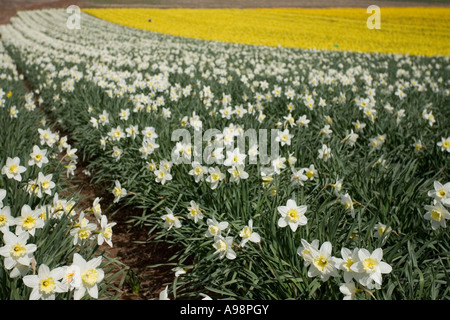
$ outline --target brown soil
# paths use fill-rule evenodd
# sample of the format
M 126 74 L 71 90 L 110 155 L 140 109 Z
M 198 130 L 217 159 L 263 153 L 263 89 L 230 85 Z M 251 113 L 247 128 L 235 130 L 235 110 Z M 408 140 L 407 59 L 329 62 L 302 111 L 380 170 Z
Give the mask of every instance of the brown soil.
M 17 11 L 32 10 L 42 9 L 57 8 L 66 8 L 71 5 L 78 5 L 81 7 L 83 1 L 71 0 L 0 0 L 0 24 L 5 24 L 9 23 L 10 17 L 15 16 Z
M 144 226 L 133 227 L 130 218 L 143 215 L 141 210 L 128 207 L 121 207 L 117 205 L 110 206 L 113 202 L 113 197 L 111 193 L 105 192 L 108 188 L 92 184 L 90 177 L 83 173 L 85 166 L 81 161 L 78 165 L 75 175 L 71 180 L 71 184 L 75 192 L 81 190 L 80 195 L 82 200 L 77 206 L 84 209 L 90 208 L 95 198 L 100 197 L 103 214 L 107 215 L 108 221 L 118 223 L 113 227 L 112 248 L 107 243 L 103 244 L 100 249 L 105 251 L 106 255 L 111 258 L 115 258 L 126 266 L 126 271 L 127 275 L 125 278 L 119 277 L 118 281 L 125 280 L 119 289 L 121 290 L 119 299 L 124 300 L 138 300 L 159 299 L 159 293 L 164 289 L 165 284 L 172 282 L 174 277 L 173 267 L 168 266 L 164 266 L 153 268 L 148 268 L 148 266 L 167 263 L 168 258 L 174 254 L 174 250 L 170 248 L 166 244 L 152 240 L 152 235 L 148 233 L 148 228 Z M 116 272 L 121 271 L 121 266 L 118 265 L 111 271 Z M 133 285 L 139 284 L 138 290 L 133 290 Z

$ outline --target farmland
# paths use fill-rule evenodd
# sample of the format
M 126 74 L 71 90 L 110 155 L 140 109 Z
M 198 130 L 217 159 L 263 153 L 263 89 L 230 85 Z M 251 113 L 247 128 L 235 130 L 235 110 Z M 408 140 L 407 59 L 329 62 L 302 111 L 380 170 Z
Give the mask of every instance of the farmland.
M 450 23 L 447 17 L 447 10 L 435 8 L 383 8 L 382 28 L 375 31 L 367 27 L 366 21 L 368 17 L 366 8 L 314 9 L 282 8 L 268 9 L 264 8 L 254 9 L 149 9 L 122 8 L 118 9 L 85 9 L 84 11 L 100 18 L 131 27 L 175 35 L 208 40 L 217 40 L 236 43 L 301 48 L 390 53 L 436 55 L 450 55 L 450 47 L 447 40 L 450 30 Z
M 4 248 L 16 237 L 33 240 L 26 258 L 20 260 L 10 251 L 0 248 L 2 292 L 2 299 L 17 299 L 21 297 L 70 299 L 115 298 L 109 289 L 121 275 L 111 267 L 119 262 L 102 256 L 99 247 L 114 243 L 114 219 L 101 212 L 100 199 L 79 210 L 74 208 L 80 197 L 67 186 L 80 158 L 92 184 L 104 187 L 113 204 L 141 210 L 128 218 L 134 229 L 148 228 L 148 237 L 173 249 L 165 264 L 174 275 L 160 297 L 174 299 L 326 299 L 449 299 L 450 243 L 448 228 L 450 197 L 450 142 L 449 67 L 448 44 L 442 38 L 449 28 L 444 9 L 428 11 L 428 45 L 417 28 L 413 33 L 424 46 L 392 40 L 384 53 L 365 46 L 312 48 L 245 41 L 201 38 L 193 34 L 169 34 L 184 29 L 178 25 L 150 31 L 129 22 L 143 23 L 143 17 L 132 21 L 124 10 L 87 10 L 80 15 L 81 29 L 68 28 L 69 13 L 60 9 L 22 11 L 0 30 L 2 45 L 0 96 L 2 131 L 0 198 L 2 215 L 16 218 L 15 222 L 1 227 Z M 35 212 L 45 206 L 46 217 L 35 234 L 18 228 L 17 216 L 27 214 L 29 206 Z M 65 284 L 47 288 L 34 285 L 46 277 Z M 36 154 L 48 148 L 47 162 L 38 170 Z M 58 206 L 60 192 L 74 199 L 67 208 Z M 142 17 L 152 16 L 157 23 L 159 11 L 142 11 Z M 67 277 L 79 270 L 81 280 L 77 284 Z M 117 22 L 126 21 L 131 28 L 98 18 L 93 15 Z M 392 10 L 391 24 L 400 11 Z M 32 88 L 31 95 L 24 86 L 23 80 Z M 59 240 L 46 242 L 47 234 Z M 288 9 L 273 9 L 285 15 Z

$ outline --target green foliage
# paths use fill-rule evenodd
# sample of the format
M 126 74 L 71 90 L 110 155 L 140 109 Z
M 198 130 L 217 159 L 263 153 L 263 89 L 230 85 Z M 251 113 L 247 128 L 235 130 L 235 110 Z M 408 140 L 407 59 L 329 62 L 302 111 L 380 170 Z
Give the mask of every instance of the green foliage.
M 0 202 L 0 224 L 1 230 L 0 245 L 2 249 L 6 248 L 6 233 L 11 232 L 20 235 L 19 225 L 23 227 L 17 220 L 27 206 L 32 209 L 34 226 L 21 232 L 29 234 L 27 243 L 37 246 L 28 264 L 23 264 L 24 270 L 20 275 L 14 275 L 16 267 L 21 265 L 18 261 L 15 268 L 6 264 L 6 257 L 2 256 L 0 261 L 0 300 L 18 300 L 29 299 L 32 289 L 24 284 L 24 277 L 37 274 L 40 266 L 45 265 L 52 269 L 71 265 L 74 253 L 78 253 L 88 259 L 102 254 L 97 243 L 87 240 L 83 243 L 74 244 L 71 231 L 76 223 L 76 213 L 74 208 L 79 208 L 78 204 L 81 199 L 69 184 L 67 177 L 65 149 L 59 150 L 61 139 L 54 126 L 49 125 L 48 119 L 40 107 L 36 95 L 25 88 L 23 78 L 17 71 L 16 66 L 5 51 L 0 42 L 0 71 L 2 75 L 0 79 L 0 167 L 5 169 L 8 158 L 18 158 L 25 171 L 21 175 L 20 181 L 10 177 L 2 170 L 0 177 L 0 192 L 5 192 Z M 99 287 L 99 297 L 113 298 L 116 293 L 111 287 L 109 281 L 121 273 L 108 273 L 106 279 Z M 38 166 L 29 163 L 35 145 L 46 151 L 45 156 L 49 161 Z M 38 180 L 39 174 L 50 175 L 55 187 L 39 194 L 44 185 Z M 49 135 L 55 139 L 52 143 L 47 144 L 39 130 L 48 130 Z M 57 293 L 57 299 L 73 299 L 73 292 Z M 110 261 L 102 266 L 107 269 L 116 262 Z M 10 210 L 11 216 L 5 220 L 5 213 Z M 38 227 L 37 221 L 42 221 L 42 225 Z M 10 113 L 14 105 L 16 112 Z
M 169 291 L 175 298 L 199 298 L 199 292 L 221 299 L 343 299 L 339 287 L 344 281 L 341 274 L 324 282 L 317 277 L 310 277 L 304 260 L 297 252 L 302 240 L 331 243 L 333 256 L 341 257 L 340 248 L 383 249 L 383 260 L 393 268 L 391 273 L 383 275 L 383 285 L 377 290 L 364 289 L 357 298 L 369 299 L 448 299 L 450 238 L 445 227 L 434 230 L 424 218 L 424 206 L 433 203 L 428 194 L 435 181 L 450 182 L 449 153 L 436 144 L 449 136 L 450 112 L 448 105 L 448 57 L 422 57 L 257 47 L 185 39 L 124 28 L 83 15 L 83 28 L 73 33 L 55 26 L 64 24 L 65 13 L 44 11 L 33 16 L 24 14 L 3 32 L 7 49 L 33 85 L 40 88 L 40 93 L 52 113 L 70 133 L 93 175 L 93 182 L 114 188 L 116 179 L 128 193 L 119 203 L 145 209 L 142 216 L 132 218 L 136 226 L 151 226 L 157 233 L 156 239 L 170 244 L 179 250 L 167 263 L 185 268 L 186 273 L 176 278 Z M 301 185 L 292 184 L 292 171 L 289 163 L 268 182 L 262 180 L 261 172 L 269 167 L 260 164 L 244 166 L 249 178 L 236 183 L 231 182 L 226 166 L 218 165 L 227 178 L 214 189 L 204 179 L 197 183 L 189 173 L 193 165 L 172 163 L 171 178 L 162 185 L 148 165 L 153 160 L 158 169 L 164 160 L 170 161 L 175 143 L 171 138 L 172 131 L 182 128 L 182 118 L 193 119 L 195 114 L 201 120 L 203 131 L 209 128 L 226 129 L 232 125 L 244 129 L 288 129 L 293 136 L 291 145 L 280 146 L 281 156 L 287 159 L 292 156 L 298 160 L 292 167 L 306 173 L 313 164 L 319 173 Z M 228 222 L 227 235 L 234 237 L 235 259 L 220 259 L 214 248 L 215 238 L 205 236 L 208 218 Z M 292 199 L 299 205 L 306 205 L 308 223 L 295 230 L 278 227 L 279 209 Z M 141 131 L 148 126 L 154 128 L 159 146 L 145 158 L 140 150 L 145 140 Z M 240 246 L 240 232 L 250 219 L 262 242 Z M 228 119 L 220 114 L 227 106 L 222 100 L 229 95 L 233 111 L 236 106 L 253 107 L 255 111 Z M 353 201 L 354 217 L 345 207 L 331 185 L 343 178 L 341 194 L 348 193 Z M 109 134 L 120 125 L 123 130 L 137 124 L 139 131 L 135 138 L 127 137 L 116 140 Z M 191 200 L 199 205 L 205 218 L 196 223 L 187 216 Z M 166 207 L 182 222 L 180 228 L 165 226 Z M 42 31 L 47 37 L 29 40 L 33 23 L 47 27 Z M 330 148 L 332 156 L 328 161 L 318 158 L 318 150 L 325 144 Z M 310 122 L 306 126 L 284 122 L 291 115 L 296 121 L 304 114 Z M 383 236 L 376 237 L 379 222 L 392 230 Z M 353 146 L 348 142 L 350 130 L 359 134 Z M 50 38 L 71 45 L 50 47 Z M 103 112 L 108 112 L 110 122 L 93 124 L 101 119 Z M 113 158 L 114 146 L 124 151 L 119 159 Z M 126 109 L 131 110 L 128 119 L 122 119 L 119 113 Z M 367 126 L 359 132 L 354 124 L 357 120 Z M 417 151 L 414 145 L 419 139 L 425 147 Z M 321 132 L 327 124 L 333 132 L 328 135 Z M 128 279 L 135 284 L 138 275 L 131 274 Z M 308 96 L 315 101 L 314 107 L 308 107 Z M 285 94 L 290 88 L 295 93 L 292 99 Z M 435 122 L 424 116 L 430 112 L 434 115 Z M 267 116 L 262 122 L 257 118 L 260 112 Z M 278 86 L 282 92 L 279 97 L 273 92 Z M 213 98 L 207 98 L 205 89 L 212 92 Z M 381 148 L 372 147 L 374 137 Z M 182 90 L 189 87 L 192 91 L 185 95 Z M 318 105 L 321 98 L 327 103 L 323 106 Z M 164 109 L 170 110 L 170 117 L 165 116 Z M 269 89 L 260 89 L 265 81 Z M 192 138 L 196 131 L 190 126 Z

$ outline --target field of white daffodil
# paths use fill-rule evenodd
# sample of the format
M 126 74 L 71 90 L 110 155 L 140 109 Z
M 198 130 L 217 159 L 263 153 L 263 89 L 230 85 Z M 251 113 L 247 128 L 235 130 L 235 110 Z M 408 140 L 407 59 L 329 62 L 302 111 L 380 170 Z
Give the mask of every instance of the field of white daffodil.
M 111 241 L 113 224 L 102 213 L 98 201 L 86 210 L 71 211 L 73 203 L 58 196 L 61 174 L 69 177 L 78 155 L 88 162 L 87 170 L 92 174 L 92 183 L 109 186 L 115 203 L 143 209 L 142 216 L 129 216 L 135 228 L 146 226 L 156 233 L 156 239 L 179 249 L 165 264 L 174 268 L 175 280 L 162 292 L 161 299 L 450 299 L 450 237 L 446 224 L 450 218 L 450 150 L 449 57 L 332 51 L 246 45 L 178 37 L 124 27 L 81 13 L 82 28 L 67 29 L 67 11 L 53 9 L 21 12 L 0 30 L 4 50 L 1 57 L 0 102 L 1 131 L 0 224 L 3 236 L 0 242 L 1 298 L 99 298 L 102 280 L 107 274 L 101 267 L 101 256 L 95 254 L 99 243 Z M 73 147 L 42 121 L 42 116 L 34 106 L 34 98 L 70 135 Z M 15 63 L 36 92 L 28 94 L 19 83 Z
M 55 299 L 56 293 L 61 297 L 78 300 L 87 297 L 98 298 L 99 294 L 105 297 L 110 296 L 100 284 L 104 278 L 104 267 L 108 270 L 110 262 L 104 261 L 98 249 L 104 242 L 111 246 L 112 228 L 116 223 L 108 223 L 108 219 L 102 212 L 99 200 L 95 201 L 91 207 L 78 211 L 80 198 L 78 194 L 69 188 L 69 181 L 77 165 L 77 149 L 71 147 L 66 136 L 62 136 L 49 122 L 46 115 L 39 106 L 42 102 L 36 92 L 27 91 L 15 64 L 1 43 L 0 45 L 0 122 L 1 126 L 0 149 L 1 174 L 0 179 L 0 229 L 1 233 L 0 248 L 0 299 Z M 93 219 L 86 218 L 89 213 Z

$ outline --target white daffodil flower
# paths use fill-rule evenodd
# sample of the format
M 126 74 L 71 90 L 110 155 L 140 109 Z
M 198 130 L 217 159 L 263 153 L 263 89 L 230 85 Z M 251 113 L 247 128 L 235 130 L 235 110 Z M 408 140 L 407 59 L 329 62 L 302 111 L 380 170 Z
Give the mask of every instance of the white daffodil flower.
M 307 210 L 307 205 L 297 206 L 295 200 L 289 199 L 287 202 L 286 206 L 280 206 L 276 208 L 281 215 L 281 219 L 280 217 L 278 221 L 278 226 L 283 228 L 284 227 L 289 226 L 294 233 L 300 225 L 307 225 L 307 217 L 304 215 Z
M 382 274 L 387 274 L 392 271 L 392 267 L 388 264 L 382 261 L 383 256 L 383 252 L 381 248 L 377 248 L 371 253 L 366 249 L 359 249 L 358 254 L 359 261 L 355 263 L 350 267 L 352 271 L 359 273 L 358 280 L 361 284 L 369 289 L 373 289 L 377 285 L 381 286 L 382 282 Z
M 440 227 L 445 228 L 446 226 L 446 220 L 450 220 L 450 214 L 442 204 L 441 202 L 436 202 L 436 204 L 432 205 L 425 205 L 425 209 L 428 211 L 424 214 L 424 219 L 432 221 L 431 222 L 431 226 L 433 230 L 437 230 Z
M 48 266 L 42 263 L 39 267 L 37 275 L 28 275 L 23 278 L 24 284 L 32 289 L 29 300 L 55 300 L 55 294 L 65 292 L 65 288 L 59 280 L 62 279 L 64 270 L 62 267 L 60 267 L 50 270 Z
M 39 211 L 32 210 L 30 206 L 24 205 L 21 209 L 21 215 L 15 218 L 14 224 L 17 226 L 15 232 L 17 236 L 23 232 L 28 232 L 31 236 L 35 236 L 35 230 L 39 228 L 43 228 L 44 222 L 39 216 Z
M 318 276 L 322 281 L 327 281 L 331 277 L 339 277 L 338 268 L 342 260 L 331 255 L 332 251 L 332 247 L 331 243 L 327 241 L 323 243 L 319 249 L 315 249 L 314 247 L 310 246 L 310 250 L 311 262 L 309 266 L 308 275 L 310 277 L 314 277 Z
M 172 210 L 166 207 L 165 210 L 167 213 L 160 218 L 163 220 L 164 220 L 164 227 L 170 230 L 172 227 L 179 228 L 181 227 L 181 223 L 178 217 L 177 217 L 173 214 Z
M 80 271 L 81 279 L 81 286 L 74 288 L 74 300 L 80 300 L 87 292 L 90 297 L 97 299 L 98 297 L 98 284 L 103 280 L 104 276 L 104 272 L 102 269 L 98 268 L 102 261 L 102 257 L 97 257 L 87 261 L 79 254 L 75 252 L 73 259 L 73 265 L 78 266 Z
M 27 244 L 29 233 L 24 231 L 18 235 L 16 235 L 9 231 L 3 232 L 3 238 L 4 246 L 0 248 L 0 255 L 4 257 L 4 267 L 8 270 L 12 270 L 10 277 L 18 276 L 24 272 L 27 272 L 33 257 L 33 253 L 37 250 L 37 246 L 34 244 Z
M 199 206 L 195 201 L 191 200 L 190 202 L 190 206 L 188 208 L 188 218 L 192 220 L 196 223 L 200 220 L 204 218 L 204 217 Z
M 9 179 L 13 179 L 17 181 L 22 181 L 22 177 L 21 174 L 25 172 L 26 168 L 20 165 L 20 160 L 18 157 L 12 158 L 8 157 L 5 165 L 2 169 L 2 174 L 6 175 Z
M 242 239 L 240 244 L 239 245 L 240 247 L 244 247 L 247 242 L 250 241 L 250 242 L 257 243 L 261 241 L 261 238 L 259 234 L 253 231 L 253 221 L 254 220 L 250 219 L 247 226 L 246 226 L 241 230 L 239 234 Z
M 236 254 L 234 250 L 232 249 L 233 241 L 233 237 L 226 237 L 218 236 L 216 237 L 215 238 L 215 242 L 212 246 L 216 249 L 215 254 L 219 254 L 219 258 L 222 259 L 225 257 L 230 260 L 232 260 L 236 258 Z

